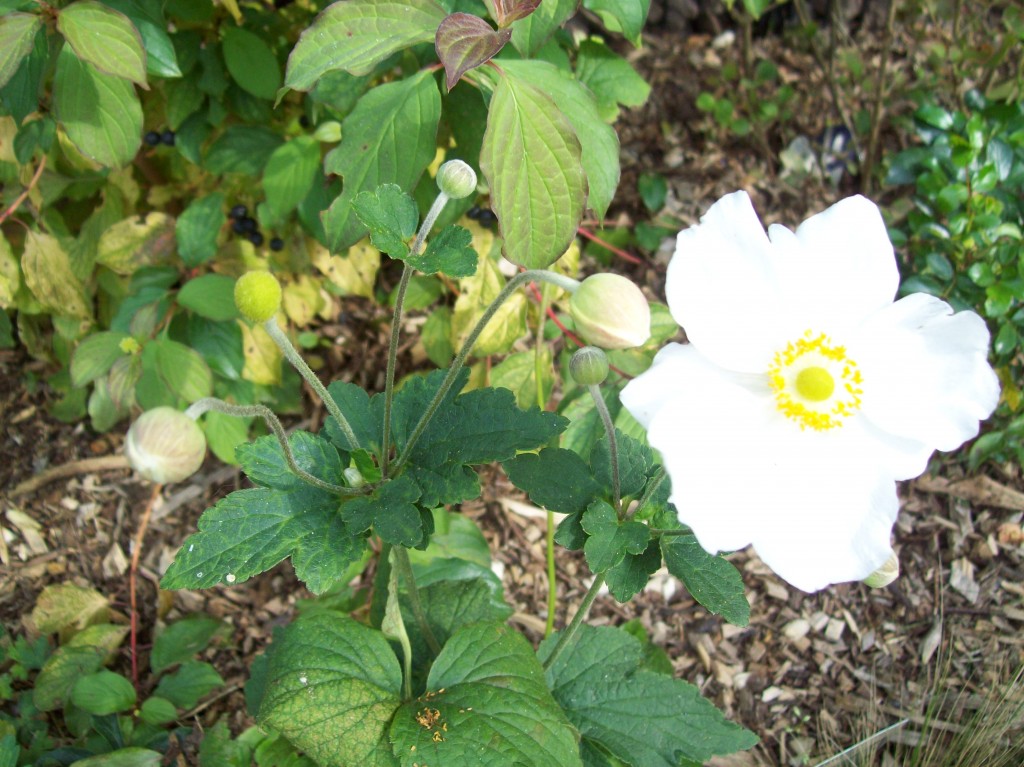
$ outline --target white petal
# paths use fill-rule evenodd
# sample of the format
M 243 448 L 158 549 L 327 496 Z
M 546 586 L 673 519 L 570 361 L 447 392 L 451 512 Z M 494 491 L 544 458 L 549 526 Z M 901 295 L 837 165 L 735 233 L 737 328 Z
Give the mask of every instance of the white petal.
M 785 332 L 776 327 L 785 307 L 780 300 L 780 288 L 769 240 L 747 194 L 737 191 L 718 200 L 701 219 L 699 224 L 679 232 L 675 254 L 669 265 L 666 280 L 666 294 L 673 316 L 686 331 L 688 339 L 707 357 L 724 368 L 758 373 L 764 371 Z
M 702 392 L 709 388 L 716 389 L 722 372 L 696 351 L 695 346 L 669 343 L 657 353 L 650 368 L 627 384 L 620 393 L 620 401 L 640 424 L 649 430 L 654 415 L 671 401 L 681 396 L 702 396 Z
M 953 450 L 978 433 L 980 420 L 987 418 L 999 402 L 999 382 L 987 359 L 989 333 L 983 320 L 973 312 L 954 313 L 949 305 L 934 297 L 915 293 L 872 315 L 850 347 L 850 356 L 858 362 L 864 377 L 862 413 L 883 431 L 920 442 L 940 450 Z

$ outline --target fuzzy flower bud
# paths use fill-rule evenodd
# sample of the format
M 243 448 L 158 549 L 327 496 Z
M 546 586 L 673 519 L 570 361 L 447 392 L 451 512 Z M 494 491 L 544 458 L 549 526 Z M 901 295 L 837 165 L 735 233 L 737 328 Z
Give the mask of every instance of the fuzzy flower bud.
M 594 346 L 586 346 L 575 352 L 570 361 L 570 374 L 577 383 L 583 386 L 599 385 L 606 379 L 609 371 L 609 362 L 604 351 Z
M 863 583 L 869 587 L 875 589 L 882 588 L 894 582 L 899 575 L 900 568 L 898 559 L 894 551 L 884 564 L 863 580 Z
M 130 465 L 144 478 L 159 483 L 179 482 L 197 471 L 206 456 L 206 438 L 198 424 L 186 414 L 170 407 L 162 406 L 145 412 L 130 426 L 125 443 L 125 452 Z
M 630 348 L 642 345 L 650 336 L 650 309 L 646 299 L 638 287 L 626 278 L 616 274 L 600 273 L 586 278 L 570 298 L 570 311 L 578 331 L 588 344 L 611 350 Z
M 234 290 L 234 297 L 237 308 L 242 315 L 246 319 L 255 324 L 266 322 L 275 315 L 281 303 L 282 297 L 282 291 L 279 281 L 268 271 L 252 271 L 245 274 L 237 280 Z
M 477 185 L 477 177 L 475 171 L 466 163 L 460 160 L 451 160 L 440 166 L 436 176 L 437 184 L 441 191 L 451 199 L 461 199 L 475 193 Z

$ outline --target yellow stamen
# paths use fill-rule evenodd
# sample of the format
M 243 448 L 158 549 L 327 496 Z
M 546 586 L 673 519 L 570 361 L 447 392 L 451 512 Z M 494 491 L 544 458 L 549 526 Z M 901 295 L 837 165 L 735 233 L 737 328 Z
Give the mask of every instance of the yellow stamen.
M 802 429 L 826 430 L 842 426 L 844 421 L 860 408 L 862 391 L 862 376 L 855 361 L 847 357 L 845 347 L 834 344 L 826 334 L 808 331 L 776 353 L 767 373 L 769 384 L 775 394 L 776 405 L 780 412 L 797 422 Z

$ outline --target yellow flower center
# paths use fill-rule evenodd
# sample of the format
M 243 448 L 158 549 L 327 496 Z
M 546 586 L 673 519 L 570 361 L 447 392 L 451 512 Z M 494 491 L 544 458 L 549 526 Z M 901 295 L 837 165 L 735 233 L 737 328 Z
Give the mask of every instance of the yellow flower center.
M 825 334 L 807 330 L 801 337 L 789 343 L 775 354 L 767 373 L 770 386 L 774 393 L 776 405 L 780 412 L 798 423 L 801 429 L 807 428 L 822 431 L 842 426 L 845 420 L 859 409 L 863 392 L 861 374 L 855 361 L 849 358 L 844 347 L 836 344 Z

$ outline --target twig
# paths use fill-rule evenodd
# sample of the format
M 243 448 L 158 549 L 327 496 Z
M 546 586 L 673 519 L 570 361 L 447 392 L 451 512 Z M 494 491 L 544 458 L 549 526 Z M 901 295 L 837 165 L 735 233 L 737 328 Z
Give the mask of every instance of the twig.
M 28 186 L 0 216 L 0 225 L 19 208 L 21 204 L 28 196 L 37 183 L 46 165 L 47 159 L 44 154 L 39 165 L 30 181 Z
M 876 89 L 874 102 L 872 108 L 869 138 L 861 176 L 865 193 L 870 194 L 873 188 L 873 177 L 877 159 L 882 117 L 884 110 L 883 101 L 888 89 L 886 87 L 886 77 L 892 50 L 896 9 L 898 4 L 897 0 L 890 0 L 882 44 L 882 53 L 876 80 Z
M 623 250 L 604 240 L 583 227 L 578 227 L 578 233 L 585 238 L 603 247 L 619 257 L 636 264 L 646 264 L 644 260 Z
M 51 482 L 61 478 L 82 473 L 109 471 L 128 468 L 128 463 L 126 457 L 122 455 L 110 455 L 100 457 L 77 460 L 51 468 L 17 485 L 11 492 L 12 497 L 30 493 Z
M 155 484 L 150 497 L 143 511 L 133 542 L 133 547 L 129 573 L 130 623 L 130 648 L 133 684 L 137 689 L 139 685 L 137 642 L 138 616 L 136 604 L 136 580 L 144 537 L 147 530 L 153 507 L 161 492 L 162 484 Z

